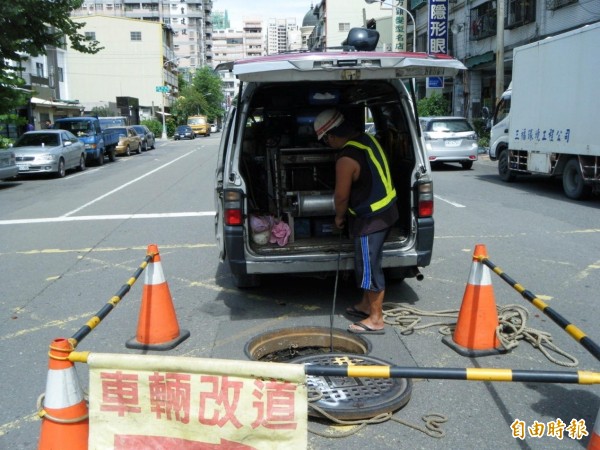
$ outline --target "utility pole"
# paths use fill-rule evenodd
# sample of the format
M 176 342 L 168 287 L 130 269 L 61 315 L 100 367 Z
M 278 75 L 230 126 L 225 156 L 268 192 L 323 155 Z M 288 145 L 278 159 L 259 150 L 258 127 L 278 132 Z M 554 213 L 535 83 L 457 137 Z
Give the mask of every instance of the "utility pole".
M 499 102 L 504 91 L 504 26 L 505 4 L 505 0 L 496 0 L 497 7 L 497 17 L 496 46 L 496 93 L 495 106 Z

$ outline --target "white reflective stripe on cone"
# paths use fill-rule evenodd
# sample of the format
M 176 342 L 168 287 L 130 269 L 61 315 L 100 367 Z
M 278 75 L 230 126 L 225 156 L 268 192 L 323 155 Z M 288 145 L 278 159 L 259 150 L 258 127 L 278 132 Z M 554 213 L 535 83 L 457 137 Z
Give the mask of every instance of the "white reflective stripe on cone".
M 474 261 L 470 272 L 469 279 L 468 283 L 472 285 L 492 285 L 490 269 L 488 267 L 481 263 Z
M 50 369 L 48 373 L 45 397 L 44 398 L 44 407 L 55 409 L 60 409 L 76 405 L 81 402 L 84 398 L 83 392 L 79 384 L 79 381 L 74 367 L 66 369 L 58 370 Z
M 161 262 L 156 262 L 148 265 L 146 269 L 145 280 L 145 284 L 150 285 L 156 285 L 161 284 L 166 282 L 162 268 Z

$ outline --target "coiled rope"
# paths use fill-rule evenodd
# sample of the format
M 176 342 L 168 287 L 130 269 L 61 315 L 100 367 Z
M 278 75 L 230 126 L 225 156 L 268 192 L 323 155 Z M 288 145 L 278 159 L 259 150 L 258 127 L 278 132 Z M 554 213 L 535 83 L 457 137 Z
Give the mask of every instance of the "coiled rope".
M 336 418 L 315 404 L 313 404 L 322 398 L 322 392 L 315 390 L 309 390 L 308 397 L 308 408 L 313 410 L 321 416 L 333 422 L 338 425 L 347 426 L 357 425 L 356 427 L 346 431 L 332 433 L 328 433 L 316 430 L 309 427 L 308 431 L 316 435 L 327 438 L 343 438 L 355 434 L 370 424 L 378 424 L 391 420 L 421 432 L 433 438 L 443 438 L 446 433 L 441 427 L 442 424 L 448 421 L 447 417 L 438 413 L 433 413 L 423 416 L 422 419 L 426 424 L 422 426 L 404 420 L 394 416 L 394 412 L 389 412 L 381 413 L 371 418 L 354 420 L 344 420 Z
M 502 346 L 508 351 L 519 346 L 519 341 L 524 340 L 540 351 L 549 360 L 555 364 L 567 367 L 573 367 L 579 364 L 578 359 L 561 349 L 553 343 L 551 334 L 534 328 L 527 327 L 529 312 L 520 305 L 513 304 L 501 307 L 497 306 L 499 324 L 496 330 L 496 334 Z M 456 327 L 456 321 L 439 321 L 423 324 L 423 318 L 428 317 L 458 318 L 458 310 L 449 310 L 431 311 L 421 310 L 409 305 L 394 303 L 384 303 L 383 308 L 384 323 L 398 327 L 402 335 L 408 335 L 420 330 L 438 325 L 440 334 L 451 335 Z M 564 359 L 560 360 L 551 353 L 559 355 Z

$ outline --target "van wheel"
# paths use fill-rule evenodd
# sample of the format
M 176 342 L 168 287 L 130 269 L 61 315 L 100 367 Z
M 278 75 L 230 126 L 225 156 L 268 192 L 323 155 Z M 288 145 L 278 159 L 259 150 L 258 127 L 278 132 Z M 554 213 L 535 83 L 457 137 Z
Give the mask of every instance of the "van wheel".
M 571 158 L 564 167 L 562 179 L 564 192 L 567 197 L 577 200 L 585 198 L 589 194 L 591 193 L 591 187 L 585 184 L 579 163 L 577 158 Z
M 473 164 L 473 161 L 463 161 L 465 162 L 461 162 L 461 165 L 464 170 L 468 170 L 472 168 Z
M 515 180 L 516 176 L 513 171 L 508 167 L 510 167 L 509 162 L 510 154 L 509 150 L 505 149 L 500 152 L 498 159 L 498 172 L 500 177 L 502 181 L 509 182 Z
M 95 160 L 95 164 L 98 166 L 102 166 L 104 163 L 104 156 L 103 152 L 100 152 L 100 153 L 96 159 Z

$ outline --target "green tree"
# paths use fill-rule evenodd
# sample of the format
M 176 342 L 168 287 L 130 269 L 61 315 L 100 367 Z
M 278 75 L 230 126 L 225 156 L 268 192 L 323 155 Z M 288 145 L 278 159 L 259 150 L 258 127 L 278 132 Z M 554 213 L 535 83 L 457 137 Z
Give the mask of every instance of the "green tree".
M 30 93 L 22 89 L 25 83 L 21 76 L 20 62 L 24 61 L 31 56 L 38 56 L 46 53 L 46 46 L 64 47 L 66 38 L 69 38 L 71 47 L 79 52 L 95 54 L 101 49 L 98 42 L 86 40 L 85 36 L 78 32 L 86 23 L 71 21 L 70 14 L 72 10 L 82 6 L 83 0 L 1 0 L 0 5 L 0 115 L 11 111 L 17 106 L 25 103 Z M 17 64 L 17 68 L 11 64 L 11 61 Z
M 418 112 L 419 116 L 423 117 L 432 116 L 444 116 L 449 114 L 450 110 L 450 102 L 440 94 L 434 92 L 431 96 L 418 100 L 417 105 Z
M 202 114 L 207 116 L 209 122 L 213 122 L 218 118 L 223 116 L 224 112 L 222 105 L 224 99 L 222 91 L 222 82 L 219 76 L 209 67 L 205 67 L 197 70 L 190 84 L 184 83 L 180 88 L 180 95 L 173 108 L 173 113 L 178 124 L 185 124 L 188 116 Z

